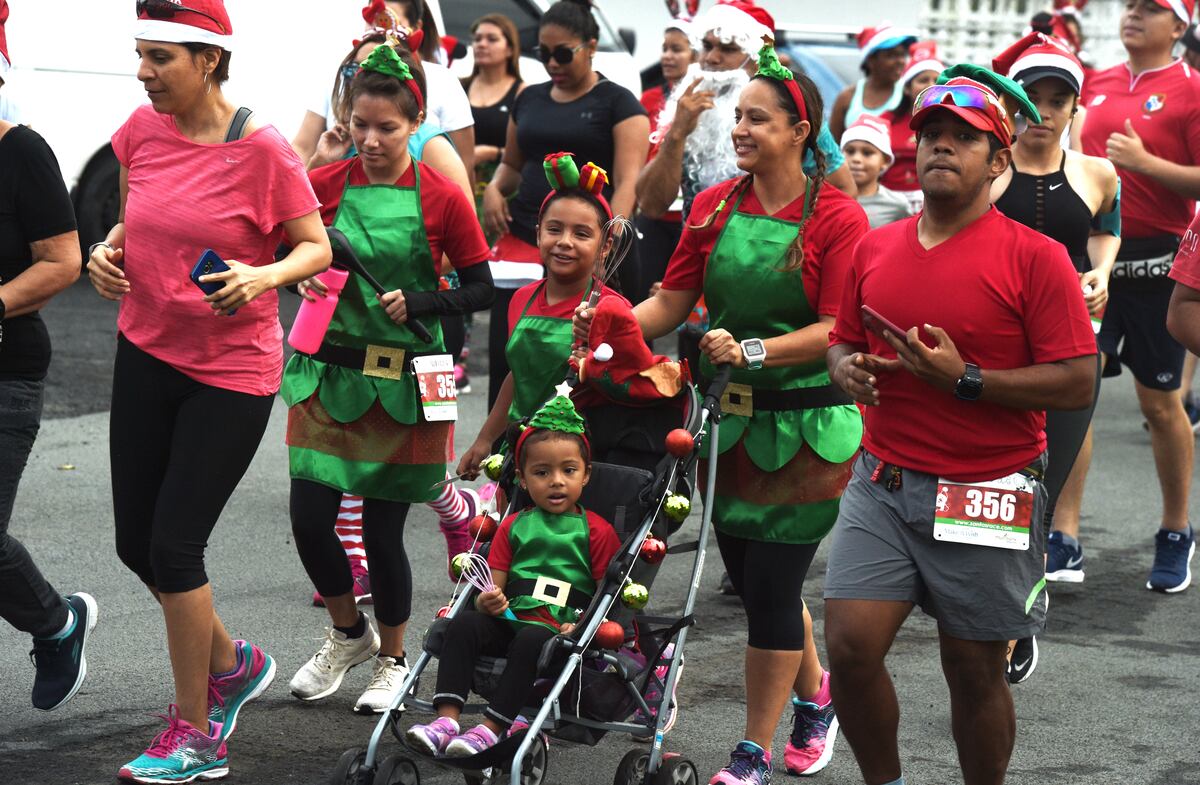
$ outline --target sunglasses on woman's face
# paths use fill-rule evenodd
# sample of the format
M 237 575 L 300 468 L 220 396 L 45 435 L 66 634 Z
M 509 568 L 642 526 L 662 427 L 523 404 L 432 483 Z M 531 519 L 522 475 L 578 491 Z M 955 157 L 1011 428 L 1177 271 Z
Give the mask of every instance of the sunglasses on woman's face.
M 156 19 L 171 19 L 180 13 L 193 13 L 204 17 L 217 24 L 223 34 L 228 35 L 228 31 L 222 22 L 209 14 L 189 7 L 177 4 L 168 0 L 136 0 L 136 11 L 139 16 L 144 13 L 149 16 Z
M 343 80 L 348 81 L 353 79 L 362 66 L 358 63 L 351 62 L 353 63 L 348 63 L 342 66 L 341 73 Z
M 560 65 L 566 65 L 572 62 L 576 53 L 582 49 L 583 44 L 573 47 L 569 47 L 565 45 L 559 45 L 552 50 L 544 45 L 539 45 L 537 49 L 537 54 L 538 58 L 544 65 L 549 64 L 551 60 Z

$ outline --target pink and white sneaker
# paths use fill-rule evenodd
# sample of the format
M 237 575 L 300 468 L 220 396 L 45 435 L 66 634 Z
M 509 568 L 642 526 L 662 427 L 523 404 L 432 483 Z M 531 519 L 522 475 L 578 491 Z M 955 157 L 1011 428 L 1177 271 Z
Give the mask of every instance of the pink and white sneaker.
M 406 739 L 410 746 L 417 750 L 433 756 L 440 756 L 444 754 L 448 744 L 459 735 L 460 731 L 458 722 L 448 717 L 439 717 L 430 723 L 413 725 L 405 734 Z
M 356 605 L 373 605 L 373 598 L 370 579 L 366 562 L 359 559 L 355 559 L 350 562 L 353 581 L 353 589 Z M 325 607 L 324 597 L 314 590 L 312 603 L 314 607 Z
M 462 734 L 455 737 L 446 745 L 444 755 L 451 757 L 465 757 L 477 754 L 489 748 L 498 742 L 498 738 L 494 732 L 485 725 L 479 724 Z
M 831 700 L 823 705 L 793 698 L 794 724 L 784 755 L 786 769 L 789 774 L 804 776 L 815 774 L 825 768 L 831 760 L 839 728 L 839 724 Z M 829 676 L 827 672 L 823 675 L 823 688 L 828 682 Z
M 228 775 L 228 754 L 220 726 L 210 725 L 206 734 L 179 717 L 177 705 L 171 704 L 166 715 L 160 715 L 167 723 L 167 728 L 156 736 L 149 748 L 141 755 L 123 766 L 117 774 L 120 780 L 142 783 L 165 783 L 220 779 Z

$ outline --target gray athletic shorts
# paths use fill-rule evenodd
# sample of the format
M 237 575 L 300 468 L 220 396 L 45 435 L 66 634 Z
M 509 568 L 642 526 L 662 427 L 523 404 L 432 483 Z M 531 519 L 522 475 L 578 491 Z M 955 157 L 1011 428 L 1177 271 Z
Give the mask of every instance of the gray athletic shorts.
M 824 598 L 912 602 L 938 621 L 941 631 L 958 639 L 988 641 L 1022 639 L 1038 633 L 1044 628 L 1046 604 L 1042 516 L 1047 494 L 1041 482 L 1036 482 L 1029 550 L 1022 551 L 935 540 L 933 519 L 938 477 L 903 468 L 900 487 L 890 492 L 885 486 L 890 467 L 884 468 L 877 483 L 870 479 L 880 460 L 863 449 L 854 464 L 852 476 L 843 495 L 829 553 Z

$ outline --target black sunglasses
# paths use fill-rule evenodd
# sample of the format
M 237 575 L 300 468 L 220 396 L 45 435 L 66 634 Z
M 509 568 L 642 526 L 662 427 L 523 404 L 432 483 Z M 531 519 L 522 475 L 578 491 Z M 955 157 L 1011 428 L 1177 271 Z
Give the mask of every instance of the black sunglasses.
M 179 13 L 187 12 L 202 16 L 217 24 L 223 34 L 228 35 L 228 31 L 222 22 L 211 15 L 202 11 L 174 3 L 169 0 L 136 0 L 136 11 L 139 16 L 144 13 L 153 18 L 160 19 L 171 19 Z
M 542 44 L 537 47 L 537 57 L 544 65 L 550 63 L 551 59 L 562 66 L 571 63 L 575 56 L 575 53 L 583 48 L 583 43 L 572 48 L 565 45 L 560 45 L 551 50 Z

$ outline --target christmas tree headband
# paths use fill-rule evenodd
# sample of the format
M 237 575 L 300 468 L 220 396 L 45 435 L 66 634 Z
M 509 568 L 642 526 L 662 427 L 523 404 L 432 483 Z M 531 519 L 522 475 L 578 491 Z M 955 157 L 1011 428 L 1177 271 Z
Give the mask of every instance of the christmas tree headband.
M 530 435 L 540 430 L 550 431 L 577 436 L 582 440 L 585 447 L 585 459 L 590 459 L 590 443 L 587 438 L 584 419 L 580 416 L 573 403 L 568 396 L 570 389 L 561 384 L 557 390 L 558 394 L 548 402 L 531 417 L 527 425 L 518 438 L 514 451 L 516 460 L 519 467 L 521 449 Z
M 570 152 L 558 152 L 546 156 L 543 163 L 544 172 L 552 190 L 543 201 L 539 214 L 544 211 L 550 200 L 557 194 L 580 191 L 590 195 L 602 206 L 609 219 L 613 217 L 612 209 L 603 194 L 604 187 L 610 184 L 605 170 L 590 162 L 579 168 Z
M 389 32 L 388 40 L 378 46 L 362 63 L 361 69 L 365 71 L 372 71 L 396 78 L 405 84 L 411 91 L 416 101 L 418 110 L 424 110 L 424 98 L 420 89 L 409 66 L 403 61 L 395 50 L 396 38 Z
M 763 35 L 764 43 L 758 54 L 758 69 L 755 75 L 779 81 L 786 89 L 796 106 L 801 121 L 808 121 L 808 115 L 805 102 L 793 72 L 781 63 L 775 51 L 773 38 Z

